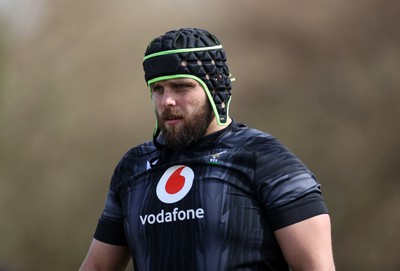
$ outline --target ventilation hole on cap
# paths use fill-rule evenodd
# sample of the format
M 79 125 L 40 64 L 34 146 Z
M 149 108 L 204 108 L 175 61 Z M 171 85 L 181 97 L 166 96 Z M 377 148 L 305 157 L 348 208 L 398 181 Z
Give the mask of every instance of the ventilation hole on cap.
M 209 39 L 211 39 L 211 40 L 214 44 L 215 45 L 219 45 L 220 43 L 218 39 L 212 34 L 207 32 L 206 34 Z
M 187 66 L 187 62 L 183 60 L 182 62 L 181 60 L 181 66 L 186 67 Z
M 226 103 L 222 102 L 221 107 L 224 108 L 225 108 L 225 104 Z
M 197 63 L 200 67 L 202 65 L 202 61 L 200 60 L 198 60 Z
M 209 80 L 210 80 L 210 75 L 206 74 L 206 79 Z
M 220 74 L 217 75 L 217 80 L 222 80 L 223 76 Z
M 214 59 L 211 60 L 212 65 L 215 65 L 216 63 Z
M 180 34 L 182 33 L 178 33 L 174 41 L 175 48 L 184 48 L 184 37 Z

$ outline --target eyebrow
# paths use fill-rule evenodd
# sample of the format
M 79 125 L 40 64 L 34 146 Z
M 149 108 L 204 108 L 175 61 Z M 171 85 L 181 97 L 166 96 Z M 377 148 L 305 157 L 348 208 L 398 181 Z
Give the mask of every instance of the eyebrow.
M 185 85 L 195 86 L 196 84 L 197 83 L 190 80 L 186 80 L 182 79 L 184 80 L 180 79 L 182 80 L 171 81 L 168 83 L 172 86 L 180 85 L 184 84 Z
M 193 86 L 193 87 L 196 86 L 196 82 L 190 80 L 180 79 L 175 79 L 177 80 L 172 80 L 166 83 L 166 85 L 168 85 L 172 87 L 175 87 L 184 84 L 184 85 Z M 156 82 L 152 84 L 151 83 L 150 88 L 154 88 L 159 86 L 163 86 L 165 85 L 160 82 Z

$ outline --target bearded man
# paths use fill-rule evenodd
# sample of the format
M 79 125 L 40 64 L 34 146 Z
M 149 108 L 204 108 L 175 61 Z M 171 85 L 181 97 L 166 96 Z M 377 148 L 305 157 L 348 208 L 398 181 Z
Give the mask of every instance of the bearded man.
M 128 151 L 119 162 L 112 178 L 105 206 L 98 223 L 91 246 L 80 270 L 124 270 L 131 258 L 135 271 L 172 271 L 305 270 L 331 271 L 335 269 L 332 255 L 330 217 L 321 194 L 320 184 L 310 170 L 287 148 L 271 135 L 257 130 L 235 121 L 228 115 L 231 98 L 231 78 L 222 46 L 218 39 L 206 30 L 194 28 L 184 28 L 168 32 L 152 41 L 147 48 L 143 63 L 146 83 L 149 87 L 157 121 L 152 140 L 135 147 Z

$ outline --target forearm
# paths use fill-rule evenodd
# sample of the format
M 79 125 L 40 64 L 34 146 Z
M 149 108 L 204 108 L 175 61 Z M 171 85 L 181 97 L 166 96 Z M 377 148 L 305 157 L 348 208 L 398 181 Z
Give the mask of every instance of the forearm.
M 121 271 L 125 270 L 128 263 L 129 263 L 130 259 L 128 248 L 124 246 L 120 246 L 110 245 L 93 239 L 92 243 L 90 247 L 87 255 L 79 270 L 80 271 Z
M 293 271 L 334 271 L 335 269 L 333 258 L 331 240 L 330 216 L 326 214 L 324 215 L 319 215 L 276 231 L 275 234 L 280 245 L 283 253 L 289 265 Z

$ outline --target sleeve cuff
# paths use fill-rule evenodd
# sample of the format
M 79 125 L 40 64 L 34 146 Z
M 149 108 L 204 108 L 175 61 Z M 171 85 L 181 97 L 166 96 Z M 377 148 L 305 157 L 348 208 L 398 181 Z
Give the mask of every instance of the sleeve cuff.
M 288 205 L 276 209 L 270 214 L 269 221 L 271 225 L 272 230 L 275 231 L 279 229 L 296 223 L 318 215 L 323 214 L 327 214 L 328 210 L 321 195 L 318 193 L 312 193 Z
M 127 244 L 123 223 L 123 221 L 113 220 L 103 217 L 102 216 L 99 220 L 94 236 L 95 239 L 102 242 L 114 245 L 122 246 L 126 246 Z

